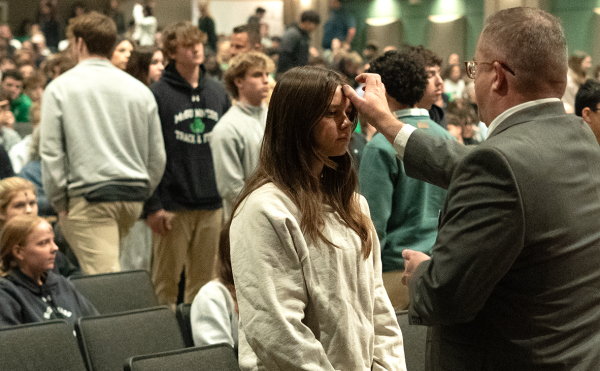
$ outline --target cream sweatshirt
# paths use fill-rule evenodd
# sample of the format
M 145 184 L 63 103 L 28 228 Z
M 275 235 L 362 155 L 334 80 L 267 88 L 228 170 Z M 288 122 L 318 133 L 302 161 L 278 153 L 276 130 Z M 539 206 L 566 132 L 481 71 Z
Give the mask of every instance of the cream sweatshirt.
M 380 248 L 374 229 L 372 252 L 366 260 L 362 257 L 360 237 L 343 223 L 336 212 L 327 212 L 323 234 L 339 248 L 329 246 L 320 241 L 313 241 L 302 233 L 299 223 L 301 215 L 291 200 L 272 183 L 259 188 L 246 198 L 233 219 L 230 235 L 232 264 L 240 314 L 239 331 L 239 362 L 241 370 L 353 370 L 406 370 L 402 337 L 395 314 L 382 284 Z M 363 197 L 359 195 L 362 212 L 369 216 L 368 205 Z

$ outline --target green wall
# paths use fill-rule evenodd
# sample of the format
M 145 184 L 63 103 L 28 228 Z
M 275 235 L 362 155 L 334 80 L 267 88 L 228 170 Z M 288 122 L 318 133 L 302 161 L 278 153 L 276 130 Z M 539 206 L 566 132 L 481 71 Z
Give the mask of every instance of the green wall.
M 595 32 L 600 26 L 600 16 L 593 13 L 593 9 L 600 6 L 600 0 L 548 0 L 546 4 L 549 12 L 560 18 L 563 23 L 570 53 L 576 50 L 581 50 L 593 55 L 595 46 L 599 42 L 594 39 L 599 37 Z M 407 0 L 390 0 L 395 2 L 394 12 L 388 16 L 400 18 L 403 25 L 405 43 L 413 45 L 426 44 L 431 24 L 427 17 L 431 14 L 437 0 L 423 0 L 418 4 L 412 4 Z M 484 0 L 461 0 L 464 4 L 464 15 L 467 27 L 465 58 L 469 59 L 474 55 L 478 37 L 482 29 L 484 21 Z M 347 0 L 346 5 L 355 16 L 357 20 L 357 34 L 352 44 L 353 49 L 361 51 L 366 43 L 366 19 L 372 15 L 374 6 L 377 0 Z M 595 64 L 600 61 L 593 60 Z
M 405 42 L 412 45 L 426 45 L 431 23 L 428 18 L 435 6 L 436 0 L 423 0 L 418 4 L 411 4 L 407 1 L 391 0 L 395 2 L 392 13 L 388 16 L 400 18 L 403 25 Z M 482 28 L 483 22 L 484 8 L 482 0 L 458 0 L 464 3 L 464 9 L 467 27 L 466 52 L 466 57 L 469 58 L 474 54 L 478 36 Z M 362 50 L 367 41 L 366 38 L 367 30 L 366 19 L 375 14 L 376 0 L 348 0 L 345 5 L 356 18 L 357 22 L 357 33 L 352 45 L 353 49 L 358 50 Z
M 599 36 L 594 34 L 595 24 L 599 16 L 592 12 L 595 7 L 600 6 L 599 0 L 551 0 L 549 6 L 549 12 L 561 19 L 564 28 L 570 55 L 576 50 L 580 50 L 592 55 L 594 47 L 594 39 Z M 592 61 L 597 64 L 598 61 Z

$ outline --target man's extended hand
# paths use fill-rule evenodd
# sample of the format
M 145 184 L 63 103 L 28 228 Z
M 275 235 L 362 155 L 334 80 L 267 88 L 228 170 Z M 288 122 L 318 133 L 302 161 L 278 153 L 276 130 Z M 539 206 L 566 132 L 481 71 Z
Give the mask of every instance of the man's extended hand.
M 407 249 L 402 252 L 402 255 L 405 261 L 405 270 L 402 276 L 402 282 L 405 286 L 409 285 L 414 273 L 418 266 L 420 264 L 424 261 L 431 259 L 429 256 L 421 252 L 416 251 Z
M 174 214 L 163 209 L 161 209 L 149 215 L 148 215 L 146 223 L 151 228 L 154 233 L 161 235 L 165 235 L 170 231 L 172 227 L 171 222 L 175 214 Z
M 346 97 L 348 97 L 354 106 L 358 111 L 361 119 L 365 120 L 372 125 L 392 143 L 400 130 L 404 124 L 396 119 L 389 109 L 386 97 L 385 87 L 381 80 L 380 75 L 366 73 L 357 76 L 356 81 L 360 83 L 366 83 L 364 90 L 364 98 L 359 97 L 351 87 L 347 85 L 343 85 L 343 91 Z

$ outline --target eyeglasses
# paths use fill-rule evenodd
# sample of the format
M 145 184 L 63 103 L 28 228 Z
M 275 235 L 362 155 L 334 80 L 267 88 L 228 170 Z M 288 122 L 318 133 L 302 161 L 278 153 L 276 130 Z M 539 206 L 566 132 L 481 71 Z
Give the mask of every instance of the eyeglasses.
M 509 72 L 515 77 L 515 73 L 503 62 L 496 60 L 495 60 L 491 62 L 483 62 L 469 61 L 465 62 L 465 67 L 467 76 L 472 79 L 475 79 L 478 64 L 487 64 L 492 65 L 497 62 L 501 65 L 500 66 Z

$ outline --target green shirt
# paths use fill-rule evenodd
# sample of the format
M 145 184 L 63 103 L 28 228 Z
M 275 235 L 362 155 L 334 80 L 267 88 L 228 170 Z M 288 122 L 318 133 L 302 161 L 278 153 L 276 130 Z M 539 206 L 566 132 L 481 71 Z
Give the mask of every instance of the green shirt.
M 22 94 L 15 99 L 11 101 L 10 109 L 15 117 L 15 122 L 22 122 L 29 123 L 29 112 L 32 102 L 30 98 L 26 94 Z
M 429 254 L 437 236 L 438 217 L 446 197 L 446 191 L 436 186 L 408 177 L 405 173 L 402 161 L 400 161 L 391 143 L 381 134 L 377 133 L 364 149 L 359 170 L 360 193 L 366 198 L 369 205 L 371 216 L 381 244 L 382 266 L 384 272 L 404 269 L 404 260 L 401 253 L 405 249 L 411 249 Z M 455 141 L 450 133 L 430 119 L 427 109 L 406 109 L 394 112 L 397 118 L 405 123 L 425 130 L 432 135 Z

